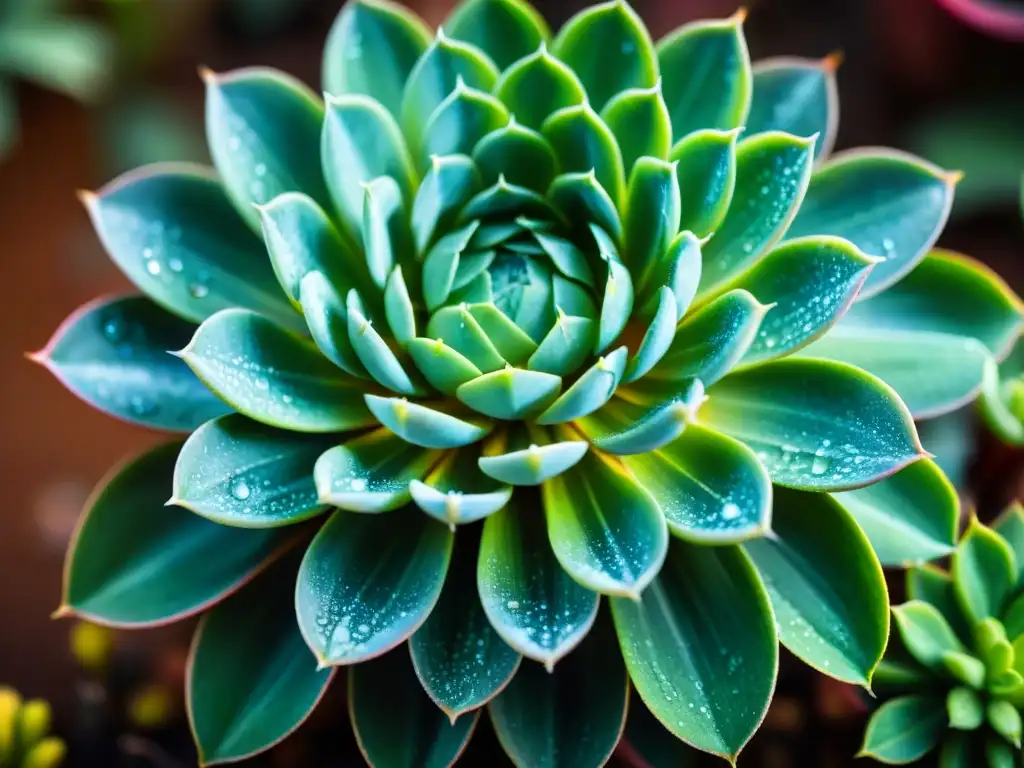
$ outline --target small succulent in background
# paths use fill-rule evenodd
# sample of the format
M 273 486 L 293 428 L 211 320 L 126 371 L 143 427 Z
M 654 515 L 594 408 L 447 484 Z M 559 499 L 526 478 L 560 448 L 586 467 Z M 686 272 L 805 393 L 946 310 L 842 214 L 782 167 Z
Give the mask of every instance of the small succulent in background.
M 5 768 L 55 768 L 63 762 L 66 751 L 65 744 L 60 738 L 50 735 L 51 721 L 51 706 L 42 699 L 23 700 L 19 694 L 11 688 L 0 687 L 0 767 Z
M 96 99 L 102 92 L 110 77 L 114 58 L 114 43 L 106 31 L 91 21 L 64 15 L 61 0 L 0 0 L 0 159 L 12 148 L 18 137 L 18 114 L 15 90 L 15 80 L 26 80 L 84 101 Z
M 485 704 L 503 749 L 520 765 L 548 764 L 569 753 L 579 765 L 603 765 L 621 737 L 631 684 L 663 734 L 733 760 L 760 724 L 776 684 L 779 641 L 816 670 L 867 687 L 888 639 L 888 601 L 879 563 L 938 557 L 953 548 L 958 513 L 955 493 L 921 448 L 911 416 L 947 412 L 976 395 L 990 347 L 1021 325 L 1019 305 L 970 260 L 930 250 L 947 219 L 957 176 L 902 153 L 872 148 L 829 157 L 837 124 L 835 60 L 774 59 L 751 67 L 740 15 L 684 26 L 655 45 L 635 11 L 619 0 L 584 9 L 555 36 L 523 0 L 468 0 L 432 35 L 415 15 L 386 0 L 358 0 L 344 7 L 329 36 L 324 61 L 326 102 L 284 73 L 258 68 L 205 76 L 211 169 L 179 164 L 143 168 L 83 197 L 110 257 L 146 295 L 99 300 L 77 311 L 35 358 L 93 406 L 136 424 L 189 433 L 116 469 L 89 503 L 68 556 L 62 613 L 120 627 L 154 626 L 205 612 L 193 641 L 186 696 L 202 761 L 231 761 L 264 751 L 291 733 L 317 704 L 338 667 L 348 667 L 348 704 L 359 745 L 371 765 L 454 762 L 469 740 Z
M 938 748 L 942 768 L 967 768 L 986 764 L 993 768 L 1011 767 L 1020 764 L 1024 697 L 1024 508 L 1017 502 L 989 528 L 972 519 L 952 556 L 949 573 L 933 566 L 916 566 L 907 572 L 908 603 L 892 608 L 900 642 L 894 639 L 874 678 L 880 692 L 899 695 L 881 705 L 868 722 L 862 753 L 889 764 L 908 764 Z

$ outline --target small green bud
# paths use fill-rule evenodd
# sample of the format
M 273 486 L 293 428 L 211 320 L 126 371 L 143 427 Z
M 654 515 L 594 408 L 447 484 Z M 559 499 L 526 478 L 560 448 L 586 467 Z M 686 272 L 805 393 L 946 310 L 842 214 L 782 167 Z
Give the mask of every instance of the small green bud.
M 51 709 L 48 703 L 40 699 L 34 699 L 27 702 L 22 706 L 19 721 L 19 740 L 23 750 L 35 744 L 45 737 L 50 730 L 51 720 Z
M 997 619 L 988 618 L 975 625 L 975 636 L 979 654 L 984 662 L 990 679 L 994 676 L 1012 667 L 1014 659 L 1013 648 L 1008 639 L 1003 625 Z
M 1017 709 L 1007 701 L 998 700 L 989 703 L 987 710 L 987 719 L 993 729 L 1016 747 L 1020 748 L 1022 731 L 1022 721 L 1021 716 Z
M 0 763 L 4 763 L 7 757 L 9 757 L 15 746 L 15 737 L 18 715 L 21 705 L 21 698 L 15 691 L 9 688 L 0 688 Z
M 21 768 L 56 768 L 64 759 L 66 752 L 66 744 L 58 737 L 48 737 L 37 744 L 29 751 L 21 764 Z
M 1003 740 L 990 735 L 986 740 L 985 747 L 988 768 L 1015 768 L 1016 764 L 1015 755 L 1013 749 Z
M 1018 377 L 1005 383 L 1003 389 L 1008 409 L 1018 420 L 1024 421 L 1024 377 Z
M 983 703 L 975 691 L 965 687 L 960 687 L 952 689 L 947 696 L 946 705 L 949 724 L 951 728 L 968 731 L 977 729 L 984 722 L 985 712 Z
M 1014 694 L 1024 686 L 1024 678 L 1017 670 L 1010 669 L 996 675 L 990 680 L 988 688 L 992 694 L 1001 697 L 1009 696 Z
M 946 651 L 942 657 L 942 662 L 947 671 L 958 680 L 974 689 L 982 689 L 985 683 L 986 669 L 983 662 L 971 655 L 955 651 Z

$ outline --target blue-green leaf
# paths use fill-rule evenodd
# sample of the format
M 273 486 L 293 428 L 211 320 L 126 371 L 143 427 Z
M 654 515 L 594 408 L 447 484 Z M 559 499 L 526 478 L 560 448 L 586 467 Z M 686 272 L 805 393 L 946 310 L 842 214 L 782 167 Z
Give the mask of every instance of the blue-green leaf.
M 469 0 L 459 4 L 444 23 L 444 29 L 452 37 L 469 43 L 488 53 L 499 69 L 504 70 L 537 49 L 539 45 L 550 38 L 550 31 L 542 16 L 525 0 Z
M 344 371 L 356 377 L 365 379 L 369 376 L 352 346 L 348 332 L 348 312 L 344 298 L 337 291 L 334 284 L 320 272 L 310 272 L 302 280 L 299 287 L 299 301 L 313 340 L 323 355 Z
M 403 193 L 397 182 L 389 176 L 381 176 L 363 184 L 364 194 L 361 236 L 367 270 L 377 287 L 384 287 L 393 267 L 404 265 L 412 269 L 413 250 L 412 234 Z
M 653 451 L 677 438 L 689 424 L 696 423 L 697 411 L 705 398 L 704 387 L 698 378 L 679 383 L 664 400 L 656 401 L 654 405 L 637 405 L 620 397 L 614 398 L 603 408 L 593 414 L 578 421 L 575 426 L 603 451 L 619 455 L 627 455 Z
M 565 221 L 594 223 L 616 240 L 622 239 L 622 224 L 615 202 L 598 180 L 594 167 L 582 172 L 573 172 L 560 175 L 553 181 L 548 191 L 548 198 L 561 213 Z
M 428 448 L 453 448 L 470 444 L 484 437 L 492 429 L 489 423 L 467 421 L 442 411 L 401 398 L 389 398 L 366 394 L 364 398 L 369 409 L 379 422 L 408 442 Z
M 636 161 L 642 157 L 650 157 L 662 160 L 667 160 L 672 141 L 672 129 L 671 120 L 662 94 L 660 80 L 651 88 L 633 88 L 623 91 L 609 101 L 600 112 L 601 116 L 614 135 L 622 153 L 625 171 L 629 174 Z
M 546 46 L 542 44 L 533 54 L 522 58 L 504 72 L 494 89 L 494 93 L 508 108 L 517 122 L 529 129 L 539 130 L 547 118 L 561 109 L 582 104 L 586 101 L 587 95 L 575 72 L 560 60 L 549 53 Z
M 507 504 L 511 497 L 513 489 L 507 485 L 500 484 L 481 471 L 478 465 L 480 451 L 474 447 L 450 452 L 422 481 L 416 480 L 410 483 L 409 489 L 414 502 L 426 513 L 450 526 L 468 524 L 489 516 Z
M 557 397 L 561 389 L 561 377 L 537 371 L 507 367 L 483 375 L 458 387 L 456 395 L 460 401 L 474 410 L 492 418 L 508 420 L 519 420 L 540 412 Z
M 727 214 L 735 192 L 737 177 L 737 141 L 740 131 L 736 129 L 725 131 L 709 129 L 695 131 L 682 139 L 671 148 L 669 159 L 676 163 L 676 169 L 681 195 L 680 229 L 690 231 L 700 238 L 705 238 L 716 232 Z
M 633 284 L 629 271 L 618 259 L 615 253 L 601 252 L 607 268 L 607 277 L 605 283 L 596 340 L 593 350 L 598 355 L 614 343 L 626 327 L 634 305 L 634 293 Z
M 416 321 L 415 310 L 404 279 L 401 266 L 396 266 L 387 279 L 384 294 L 384 306 L 386 318 L 393 337 L 399 344 L 408 345 L 416 335 Z
M 463 356 L 480 371 L 487 372 L 500 370 L 506 363 L 470 311 L 468 306 L 447 306 L 434 314 L 428 323 L 427 334 L 434 339 L 439 339 Z
M 959 606 L 969 620 L 976 623 L 988 618 L 999 618 L 1017 579 L 1017 565 L 1014 552 L 1004 539 L 991 529 L 972 519 L 951 558 L 951 570 L 954 581 L 954 590 Z
M 701 241 L 691 232 L 683 231 L 673 240 L 661 260 L 655 267 L 650 280 L 645 290 L 640 292 L 637 303 L 640 317 L 654 317 L 660 306 L 662 288 L 668 288 L 675 298 L 677 318 L 682 319 L 687 313 L 696 294 L 702 269 Z
M 532 444 L 522 447 L 516 445 L 503 447 L 510 450 L 500 451 L 496 449 L 489 450 L 479 460 L 479 468 L 485 474 L 501 482 L 513 485 L 538 485 L 566 471 L 578 463 L 587 451 L 589 446 L 587 442 L 578 440 L 562 440 L 540 445 Z
M 413 204 L 411 221 L 417 253 L 425 253 L 437 234 L 443 233 L 454 220 L 463 205 L 468 202 L 479 187 L 479 177 L 472 160 L 463 154 L 434 158 L 418 190 Z
M 883 704 L 870 718 L 865 734 L 863 746 L 858 754 L 891 764 L 910 764 L 921 758 L 936 746 L 946 728 L 946 714 L 943 699 L 939 697 L 924 695 L 898 697 Z
M 590 414 L 608 402 L 619 385 L 626 367 L 628 349 L 623 345 L 605 356 L 602 356 L 575 381 L 570 388 L 566 391 L 536 418 L 536 423 L 545 425 L 563 423 L 575 420 Z
M 505 126 L 509 120 L 509 112 L 499 100 L 487 93 L 467 86 L 460 76 L 455 88 L 435 110 L 425 125 L 422 144 L 418 156 L 421 167 L 428 167 L 432 155 L 469 154 L 484 136 Z
M 659 265 L 665 258 L 672 243 L 679 231 L 681 207 L 680 198 L 680 188 L 675 165 L 655 158 L 643 158 L 634 165 L 629 181 L 625 209 L 624 232 L 624 260 L 630 269 L 637 291 L 642 291 Z
M 441 339 L 434 340 L 418 337 L 409 341 L 406 348 L 419 370 L 431 385 L 446 395 L 453 396 L 460 385 L 481 375 L 482 371 L 459 352 L 445 344 Z
M 535 131 L 521 124 L 513 115 L 505 126 L 485 136 L 474 148 L 472 154 L 484 184 L 493 185 L 503 176 L 509 183 L 542 193 L 546 192 L 557 172 L 557 162 L 553 150 L 545 138 Z
M 547 118 L 542 127 L 542 133 L 552 147 L 563 171 L 583 173 L 593 170 L 597 181 L 606 191 L 615 205 L 620 207 L 625 197 L 625 175 L 622 154 L 611 131 L 587 101 L 580 105 L 560 109 Z

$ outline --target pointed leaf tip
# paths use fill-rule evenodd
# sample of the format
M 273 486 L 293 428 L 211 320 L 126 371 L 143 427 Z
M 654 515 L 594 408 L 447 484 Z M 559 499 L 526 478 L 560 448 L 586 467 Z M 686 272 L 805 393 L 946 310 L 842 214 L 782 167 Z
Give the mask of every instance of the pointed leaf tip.
M 845 60 L 845 52 L 841 49 L 837 49 L 824 57 L 820 63 L 821 68 L 827 73 L 834 74 Z

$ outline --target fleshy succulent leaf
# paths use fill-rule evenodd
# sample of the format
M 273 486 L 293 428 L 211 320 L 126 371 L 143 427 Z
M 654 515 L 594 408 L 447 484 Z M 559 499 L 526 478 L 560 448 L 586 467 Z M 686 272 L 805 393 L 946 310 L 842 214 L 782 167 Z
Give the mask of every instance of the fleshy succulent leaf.
M 373 418 L 359 398 L 362 388 L 360 380 L 347 375 L 321 356 L 315 347 L 307 341 L 286 331 L 260 315 L 244 310 L 224 310 L 202 324 L 189 344 L 181 353 L 184 360 L 209 387 L 239 412 L 267 425 L 305 432 L 337 432 L 373 424 Z
M 889 635 L 889 602 L 882 568 L 855 520 L 828 496 L 778 488 L 773 499 L 772 529 L 775 535 L 745 542 L 744 549 L 756 566 L 771 599 L 781 643 L 794 654 L 823 673 L 843 681 L 869 687 L 874 670 L 883 655 Z M 814 527 L 806 525 L 813 517 Z
M 382 654 L 403 642 L 424 622 L 439 597 L 452 550 L 453 536 L 447 527 L 411 506 L 383 515 L 363 515 L 341 510 L 334 513 L 313 539 L 303 559 L 296 584 L 295 605 L 302 634 L 321 665 L 353 665 Z
M 546 191 L 556 175 L 557 163 L 553 149 L 542 135 L 513 119 L 504 126 L 481 139 L 473 149 L 472 156 L 484 183 L 489 185 L 497 182 L 503 176 L 509 183 L 542 193 Z
M 910 764 L 924 756 L 937 745 L 946 726 L 946 715 L 944 701 L 938 697 L 923 695 L 913 695 L 891 700 L 882 705 L 869 720 L 862 747 L 858 754 L 891 764 Z
M 663 286 L 659 294 L 658 308 L 639 345 L 634 356 L 630 358 L 625 371 L 623 380 L 628 383 L 643 377 L 660 361 L 669 350 L 674 339 L 678 319 L 678 303 L 676 297 L 668 286 Z
M 437 234 L 452 222 L 461 208 L 479 188 L 479 176 L 472 160 L 463 154 L 434 158 L 419 187 L 413 204 L 411 221 L 417 253 L 425 253 Z
M 973 637 L 966 618 L 958 605 L 954 592 L 952 576 L 947 572 L 928 564 L 908 568 L 906 576 L 906 588 L 907 596 L 910 600 L 923 602 L 935 607 L 953 630 L 959 640 L 969 644 L 973 642 Z
M 697 291 L 702 268 L 701 242 L 691 231 L 683 231 L 669 245 L 665 253 L 655 268 L 646 290 L 640 292 L 637 303 L 640 317 L 652 317 L 656 312 L 660 303 L 660 293 L 662 288 L 670 289 L 675 299 L 677 319 L 682 320 L 689 309 Z
M 778 667 L 778 642 L 769 600 L 751 562 L 737 546 L 697 547 L 674 538 L 665 566 L 637 602 L 627 598 L 611 598 L 612 611 L 627 670 L 641 698 L 654 715 L 677 737 L 699 749 L 732 759 L 745 745 L 762 720 L 773 691 Z
M 716 231 L 725 219 L 735 192 L 737 176 L 737 142 L 739 130 L 724 131 L 708 129 L 693 132 L 677 142 L 670 150 L 669 159 L 675 163 L 681 194 L 680 228 L 691 232 L 701 238 L 709 237 Z
M 550 38 L 550 30 L 541 15 L 525 0 L 469 0 L 459 4 L 443 25 L 445 30 L 453 38 L 467 42 L 488 53 L 499 69 L 504 70 L 536 50 L 540 44 Z
M 521 502 L 522 493 L 517 493 L 510 504 L 485 519 L 478 560 L 477 583 L 483 608 L 493 627 L 506 643 L 527 657 L 551 667 L 574 648 L 590 629 L 598 612 L 598 595 L 574 581 L 562 568 L 551 549 L 538 503 L 535 507 Z
M 949 554 L 955 545 L 960 512 L 957 491 L 933 461 L 923 460 L 914 463 L 880 482 L 855 490 L 838 493 L 833 496 L 854 518 L 867 536 L 881 563 L 886 566 L 899 567 L 914 562 L 927 561 Z
M 322 354 L 343 371 L 358 378 L 366 379 L 370 378 L 352 346 L 348 331 L 348 310 L 343 296 L 321 272 L 314 271 L 307 274 L 300 282 L 298 296 L 312 339 Z
M 435 110 L 426 123 L 419 158 L 421 167 L 429 166 L 430 157 L 437 155 L 464 154 L 468 155 L 484 136 L 505 126 L 510 118 L 507 108 L 497 99 L 488 93 L 467 86 L 460 77 L 455 88 Z
M 945 223 L 952 203 L 955 178 L 915 157 L 888 150 L 856 150 L 837 155 L 815 175 L 805 195 L 799 212 L 786 233 L 787 238 L 827 234 L 849 239 L 864 253 L 885 258 L 872 272 L 861 293 L 862 300 L 875 295 L 894 283 L 922 259 L 931 247 Z
M 392 268 L 400 265 L 412 266 L 412 234 L 406 211 L 406 206 L 402 191 L 397 182 L 389 176 L 382 176 L 364 183 L 363 213 L 361 235 L 366 267 L 374 283 L 379 287 L 385 286 L 389 277 L 394 274 Z
M 542 45 L 532 54 L 522 58 L 505 71 L 494 88 L 495 95 L 507 106 L 517 122 L 526 128 L 538 131 L 549 116 L 562 109 L 582 104 L 586 101 L 587 94 L 577 75 L 571 68 L 548 52 L 546 45 Z
M 590 367 L 581 374 L 568 390 L 563 393 L 545 410 L 537 417 L 536 422 L 543 425 L 557 424 L 576 420 L 595 411 L 610 400 L 622 379 L 627 361 L 627 347 L 619 347 L 610 353 L 601 357 Z
M 484 474 L 501 482 L 513 485 L 538 485 L 566 471 L 577 464 L 588 451 L 588 442 L 577 440 L 568 440 L 541 445 L 533 444 L 505 452 L 486 454 L 479 459 L 479 468 Z
M 671 119 L 661 91 L 660 83 L 656 83 L 653 87 L 628 89 L 613 97 L 601 110 L 601 116 L 614 135 L 622 153 L 625 171 L 628 176 L 636 161 L 644 156 L 667 161 L 672 141 L 672 130 Z
M 92 406 L 116 417 L 147 427 L 177 431 L 188 431 L 228 411 L 227 406 L 214 396 L 181 361 L 166 352 L 184 347 L 194 332 L 195 326 L 171 314 L 145 297 L 128 296 L 97 300 L 81 307 L 66 320 L 43 349 L 30 357 L 51 371 L 64 386 Z
M 431 34 L 423 22 L 403 6 L 390 0 L 358 0 L 345 4 L 333 25 L 328 36 L 323 59 L 323 87 L 330 95 L 360 94 L 369 96 L 379 102 L 395 117 L 399 116 L 405 83 L 414 66 L 431 43 Z
M 456 394 L 457 399 L 477 412 L 492 418 L 507 420 L 518 420 L 539 412 L 557 398 L 562 386 L 562 378 L 546 373 L 517 368 L 508 367 L 483 375 L 458 387 Z
M 384 294 L 384 308 L 387 321 L 392 337 L 400 344 L 407 346 L 416 336 L 417 327 L 415 311 L 403 274 L 401 266 L 396 266 L 387 279 Z
M 608 348 L 620 335 L 627 324 L 634 305 L 634 287 L 628 268 L 620 262 L 614 253 L 602 252 L 607 268 L 607 276 L 605 281 L 594 353 L 599 354 Z
M 318 499 L 312 472 L 318 457 L 337 442 L 334 435 L 309 435 L 271 428 L 237 414 L 231 414 L 210 421 L 192 433 L 182 448 L 174 468 L 171 498 L 173 502 L 217 523 L 245 528 L 259 528 L 291 525 L 319 514 L 326 509 Z
M 631 271 L 637 291 L 642 291 L 679 231 L 681 206 L 680 199 L 680 188 L 675 165 L 659 159 L 646 157 L 639 160 L 633 167 L 629 180 L 625 209 L 624 232 L 624 260 Z
M 709 391 L 709 399 L 698 415 L 702 423 L 744 441 L 755 450 L 775 483 L 804 490 L 844 490 L 876 482 L 923 457 L 911 416 L 894 392 L 881 381 L 845 364 L 809 359 L 786 359 L 767 363 L 726 377 Z
M 460 385 L 478 377 L 483 374 L 474 364 L 459 352 L 445 344 L 441 339 L 434 340 L 418 337 L 407 342 L 407 350 L 417 367 L 422 372 L 429 383 L 441 392 L 449 396 L 453 395 Z
M 672 119 L 674 138 L 676 142 L 694 131 L 704 129 L 730 130 L 742 126 L 750 107 L 752 81 L 751 64 L 742 28 L 745 13 L 739 12 L 729 19 L 697 22 L 685 25 L 657 43 L 657 51 L 665 99 Z
M 390 398 L 366 394 L 364 398 L 369 409 L 379 422 L 408 442 L 427 448 L 456 448 L 473 443 L 485 436 L 491 430 L 491 424 L 484 422 L 471 422 L 454 415 L 402 398 Z
M 548 191 L 549 199 L 567 221 L 588 222 L 594 223 L 616 240 L 620 239 L 622 234 L 622 224 L 615 202 L 604 187 L 599 183 L 594 168 L 584 172 L 572 172 L 559 175 L 552 183 Z
M 117 470 L 87 505 L 66 560 L 62 606 L 58 613 L 77 615 L 97 623 L 122 627 L 150 626 L 172 622 L 194 614 L 219 601 L 246 583 L 288 544 L 287 534 L 273 530 L 244 531 L 214 523 L 177 506 L 164 506 L 171 493 L 171 478 L 181 442 L 174 442 L 157 447 Z
M 1018 571 L 1016 579 L 1016 586 L 1019 586 L 1024 578 L 1024 506 L 1018 501 L 1010 505 L 992 524 L 992 528 L 1010 547 L 1013 552 Z M 1015 632 L 1010 634 L 1015 637 Z
M 915 660 L 929 669 L 940 670 L 944 668 L 944 655 L 948 652 L 965 653 L 966 649 L 942 614 L 934 605 L 917 600 L 912 600 L 901 605 L 893 607 L 892 612 L 903 643 Z
M 425 389 L 412 379 L 397 356 L 378 332 L 366 315 L 367 311 L 356 291 L 352 290 L 348 294 L 346 302 L 347 316 L 347 331 L 353 351 L 372 378 L 383 387 L 403 395 L 423 394 Z
M 563 172 L 585 173 L 593 170 L 597 181 L 618 208 L 624 199 L 626 182 L 622 154 L 611 131 L 587 101 L 582 105 L 563 108 L 554 113 L 543 122 L 542 133 L 552 147 Z
M 618 455 L 628 455 L 654 451 L 676 439 L 691 424 L 695 423 L 697 411 L 705 399 L 704 388 L 699 379 L 691 379 L 681 383 L 662 400 L 652 405 L 638 405 L 619 397 L 613 398 L 605 407 L 575 423 L 576 428 L 590 439 L 597 447 L 606 452 Z
M 1007 543 L 991 529 L 980 524 L 975 518 L 968 527 L 951 558 L 951 569 L 957 602 L 967 618 L 976 623 L 988 618 L 1000 616 L 1007 598 L 1016 583 L 1018 570 L 1014 553 Z

